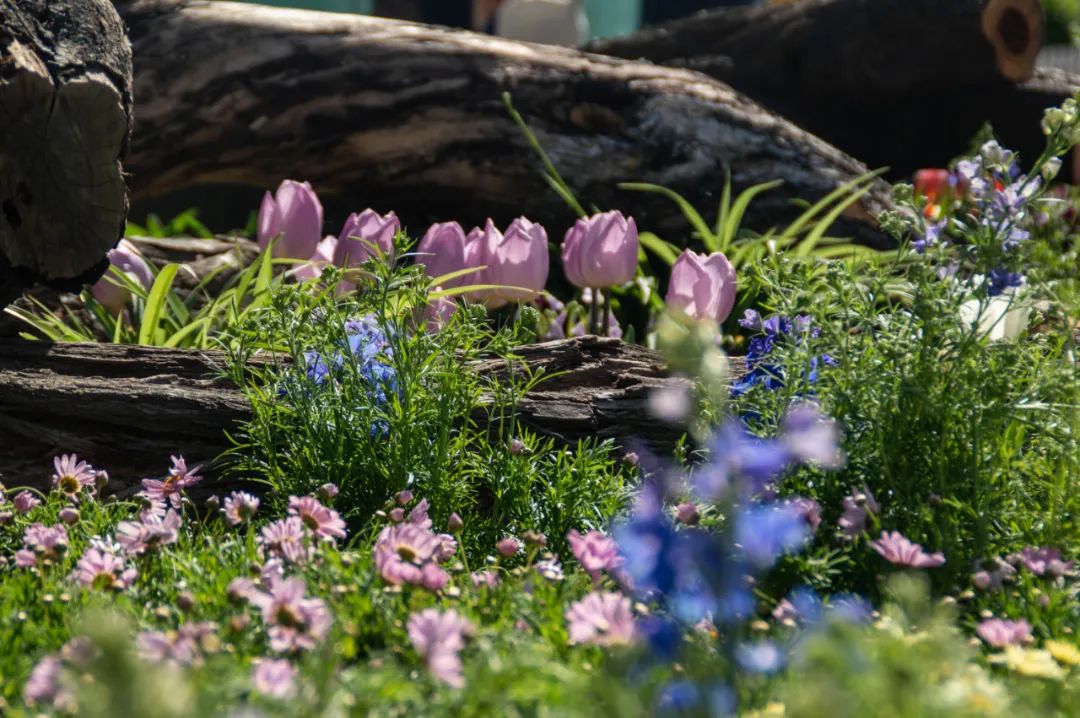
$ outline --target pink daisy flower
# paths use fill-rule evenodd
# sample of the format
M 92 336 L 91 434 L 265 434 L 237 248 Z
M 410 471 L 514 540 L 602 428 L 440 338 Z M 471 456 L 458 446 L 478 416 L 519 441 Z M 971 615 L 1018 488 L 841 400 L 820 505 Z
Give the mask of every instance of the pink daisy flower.
M 313 497 L 307 496 L 303 497 L 291 496 L 289 500 L 288 514 L 299 517 L 304 524 L 316 537 L 334 540 L 346 538 L 345 523 L 337 512 L 325 506 Z
M 52 478 L 52 488 L 70 498 L 77 499 L 83 488 L 95 486 L 96 472 L 86 461 L 81 461 L 75 454 L 59 455 L 53 459 L 54 471 Z
M 465 644 L 465 636 L 471 634 L 473 627 L 469 621 L 454 611 L 441 612 L 433 607 L 411 615 L 408 621 L 407 628 L 410 641 L 433 677 L 453 687 L 461 687 L 465 684 L 462 672 L 462 664 L 459 655 Z
M 612 571 L 617 569 L 622 565 L 623 561 L 619 553 L 617 544 L 612 538 L 599 531 L 590 531 L 583 536 L 575 530 L 571 530 L 566 536 L 574 555 L 584 569 L 592 578 L 595 583 L 599 583 L 602 571 Z
M 117 529 L 117 540 L 125 553 L 132 555 L 155 551 L 178 540 L 181 523 L 180 516 L 173 509 L 168 509 L 163 517 L 149 510 L 141 512 L 139 522 L 128 521 L 119 523 Z
M 165 632 L 153 631 L 144 631 L 136 636 L 136 646 L 139 653 L 144 659 L 156 662 L 172 663 L 180 665 L 200 665 L 203 661 L 203 654 L 214 641 L 217 627 L 213 622 L 190 622 L 182 625 L 178 630 Z
M 233 492 L 225 498 L 222 510 L 226 520 L 230 525 L 235 526 L 248 522 L 255 514 L 260 504 L 260 500 L 256 497 L 245 492 Z
M 877 515 L 880 511 L 880 507 L 866 485 L 860 490 L 846 497 L 842 500 L 843 513 L 837 524 L 845 538 L 852 540 L 862 534 L 865 529 L 868 518 L 872 515 Z
M 925 568 L 942 566 L 946 561 L 943 553 L 928 554 L 923 551 L 921 545 L 913 543 L 898 532 L 883 532 L 881 536 L 877 541 L 871 542 L 871 547 L 892 564 L 916 568 Z
M 77 563 L 71 578 L 86 588 L 124 590 L 131 586 L 137 575 L 136 569 L 126 567 L 123 558 L 112 553 L 91 546 L 84 553 Z
M 286 659 L 255 659 L 251 677 L 252 684 L 256 691 L 268 697 L 279 699 L 287 699 L 295 693 L 295 681 L 297 674 L 297 669 Z
M 1057 577 L 1063 575 L 1073 567 L 1073 561 L 1063 562 L 1060 550 L 1052 548 L 1025 547 L 1021 552 L 1020 560 L 1024 567 L 1033 574 L 1041 577 L 1047 575 Z
M 305 598 L 306 585 L 302 578 L 293 578 L 273 581 L 267 592 L 257 591 L 251 595 L 251 602 L 261 610 L 264 622 L 269 626 L 268 632 L 271 648 L 278 652 L 283 652 L 313 649 L 328 631 L 331 623 L 331 616 L 322 600 L 314 598 Z
M 61 712 L 73 712 L 76 706 L 74 696 L 62 686 L 61 679 L 64 667 L 61 658 L 55 654 L 50 654 L 42 658 L 32 670 L 23 690 L 23 698 L 29 705 L 49 705 Z
M 485 586 L 490 589 L 494 589 L 498 586 L 499 582 L 498 576 L 493 572 L 489 570 L 476 571 L 471 573 L 470 578 L 475 587 Z
M 176 508 L 180 508 L 183 490 L 200 482 L 202 478 L 198 473 L 200 465 L 188 470 L 184 457 L 172 456 L 173 465 L 164 480 L 148 479 L 142 479 L 143 490 L 140 494 L 153 501 L 161 501 L 169 504 Z
M 580 601 L 573 603 L 564 615 L 568 623 L 569 639 L 571 643 L 607 646 L 628 645 L 636 641 L 637 633 L 630 600 L 620 594 L 609 592 L 594 592 L 587 595 Z
M 443 545 L 441 538 L 420 524 L 405 523 L 397 525 L 385 527 L 379 535 L 374 547 L 374 562 L 384 580 L 395 585 L 406 583 L 415 585 L 421 583 L 423 578 L 422 569 L 425 564 L 434 560 Z
M 1008 645 L 1022 645 L 1031 639 L 1032 626 L 1025 620 L 1013 621 L 993 618 L 982 622 L 976 627 L 976 633 L 989 645 L 996 648 L 1002 648 Z
M 24 531 L 24 549 L 17 551 L 15 555 L 16 566 L 27 568 L 37 566 L 45 561 L 58 562 L 67 551 L 69 544 L 66 528 L 62 525 L 51 526 L 47 527 L 39 523 L 34 523 Z
M 416 525 L 424 529 L 432 529 L 432 522 L 428 515 L 429 505 L 428 499 L 422 499 L 410 512 L 408 518 L 409 523 Z
M 280 558 L 294 564 L 303 564 L 311 558 L 312 552 L 308 544 L 301 518 L 297 516 L 291 516 L 274 522 L 262 528 L 259 540 L 261 549 L 269 556 Z
M 496 550 L 501 556 L 509 558 L 517 554 L 521 549 L 521 544 L 515 537 L 505 537 L 497 542 L 496 546 Z
M 25 515 L 43 503 L 36 496 L 28 491 L 22 491 L 13 498 L 12 502 L 15 508 L 20 514 Z

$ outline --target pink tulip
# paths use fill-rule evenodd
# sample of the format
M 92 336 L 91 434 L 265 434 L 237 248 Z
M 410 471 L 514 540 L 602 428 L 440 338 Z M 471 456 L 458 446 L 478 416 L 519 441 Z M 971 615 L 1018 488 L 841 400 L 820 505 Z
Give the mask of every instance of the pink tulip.
M 465 253 L 467 238 L 460 224 L 454 222 L 432 224 L 417 248 L 417 263 L 423 265 L 428 276 L 434 279 L 466 268 Z M 454 279 L 442 281 L 441 285 L 446 288 L 452 288 L 475 282 L 475 275 L 465 275 Z
M 673 266 L 666 302 L 669 309 L 680 310 L 695 320 L 709 320 L 721 323 L 729 316 L 735 303 L 737 284 L 736 272 L 724 254 L 718 252 L 705 256 L 686 249 Z
M 115 314 L 119 313 L 131 298 L 131 292 L 126 287 L 116 284 L 121 281 L 111 269 L 114 267 L 148 292 L 154 283 L 154 275 L 148 264 L 142 257 L 133 243 L 123 238 L 118 245 L 107 254 L 110 264 L 109 270 L 92 286 L 90 291 L 95 300 Z
M 463 284 L 468 285 L 491 284 L 493 257 L 495 249 L 504 238 L 489 217 L 483 229 L 476 227 L 469 232 L 464 247 L 463 266 L 471 269 L 484 268 L 465 277 Z M 497 298 L 492 290 L 481 290 L 468 293 L 466 297 L 471 300 L 485 303 L 490 309 L 504 305 L 505 301 Z
M 451 299 L 447 297 L 441 297 L 430 300 L 423 313 L 423 319 L 428 332 L 437 333 L 443 329 L 457 310 L 457 304 Z M 436 288 L 437 291 L 442 288 Z
M 321 203 L 309 183 L 286 180 L 281 183 L 274 197 L 267 191 L 260 207 L 257 236 L 259 247 L 265 251 L 272 241 L 277 239 L 273 252 L 276 258 L 307 259 L 314 254 L 322 236 L 323 210 Z
M 379 255 L 390 256 L 393 250 L 393 240 L 401 228 L 400 222 L 393 211 L 382 217 L 371 208 L 359 214 L 353 214 L 347 219 L 339 236 L 334 256 L 334 263 L 343 268 L 359 266 L 369 259 Z
M 530 301 L 545 287 L 549 271 L 549 254 L 547 234 L 543 227 L 524 218 L 518 218 L 512 222 L 505 235 L 491 248 L 490 265 L 485 278 L 488 283 L 504 286 L 493 291 L 498 303 Z
M 621 212 L 614 211 L 579 219 L 566 234 L 562 247 L 562 259 L 567 280 L 579 288 L 604 288 L 623 284 L 632 280 L 636 272 L 638 261 L 638 231 L 633 219 L 627 219 Z
M 325 267 L 332 262 L 338 239 L 332 235 L 326 237 L 318 243 L 316 250 L 309 260 L 291 271 L 291 276 L 297 281 L 308 281 L 320 278 Z

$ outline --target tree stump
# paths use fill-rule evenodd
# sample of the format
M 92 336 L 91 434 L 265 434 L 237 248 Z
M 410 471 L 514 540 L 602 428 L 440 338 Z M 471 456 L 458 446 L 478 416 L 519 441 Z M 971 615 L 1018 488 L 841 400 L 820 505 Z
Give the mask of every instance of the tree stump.
M 124 28 L 112 4 L 106 0 L 0 0 L 0 308 L 36 283 L 72 290 L 98 278 L 108 265 L 104 255 L 122 236 L 128 206 L 120 162 L 129 144 L 132 108 L 132 58 Z

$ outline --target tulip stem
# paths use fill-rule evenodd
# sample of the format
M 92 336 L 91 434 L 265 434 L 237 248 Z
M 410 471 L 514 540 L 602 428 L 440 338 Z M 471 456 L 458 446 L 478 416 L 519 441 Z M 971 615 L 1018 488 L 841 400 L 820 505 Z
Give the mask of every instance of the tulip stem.
M 603 316 L 602 331 L 601 335 L 605 337 L 609 336 L 611 313 L 611 305 L 610 292 L 604 294 L 603 307 Z
M 591 291 L 591 295 L 589 319 L 589 333 L 595 335 L 599 335 L 599 292 L 595 287 Z

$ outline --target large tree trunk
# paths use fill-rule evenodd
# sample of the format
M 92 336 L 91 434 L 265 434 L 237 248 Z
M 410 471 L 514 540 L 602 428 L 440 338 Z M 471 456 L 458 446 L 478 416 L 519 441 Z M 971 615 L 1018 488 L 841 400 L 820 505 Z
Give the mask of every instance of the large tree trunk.
M 478 223 L 490 215 L 501 222 L 524 212 L 557 231 L 573 216 L 540 175 L 537 161 L 501 102 L 507 90 L 559 168 L 584 199 L 604 208 L 632 210 L 645 226 L 662 231 L 686 231 L 687 225 L 670 201 L 617 190 L 618 181 L 654 181 L 678 191 L 703 210 L 714 206 L 728 168 L 738 188 L 782 177 L 786 186 L 755 201 L 748 221 L 764 228 L 792 216 L 791 198 L 816 199 L 866 170 L 861 164 L 713 80 L 697 73 L 588 55 L 572 50 L 526 44 L 460 31 L 382 19 L 216 2 L 117 0 L 129 28 L 135 55 L 136 132 L 129 164 L 133 194 L 146 197 L 208 183 L 235 183 L 269 189 L 286 177 L 310 180 L 318 191 L 346 196 L 353 205 L 392 209 L 417 225 L 438 218 Z M 887 185 L 878 182 L 873 192 L 852 209 L 835 233 L 854 234 L 872 245 L 886 243 L 872 218 L 891 201 Z
M 132 88 L 131 52 L 122 24 L 108 0 L 0 0 L 0 309 L 34 283 L 73 288 L 99 277 L 107 265 L 103 256 L 121 238 L 128 208 L 120 161 L 126 150 L 131 126 Z
M 45 483 L 49 458 L 60 452 L 74 452 L 111 473 L 113 489 L 122 494 L 138 488 L 140 478 L 162 474 L 170 454 L 183 454 L 190 462 L 209 463 L 229 446 L 225 433 L 250 416 L 248 403 L 238 388 L 220 377 L 226 357 L 219 352 L 202 352 L 104 344 L 69 344 L 0 340 L 0 481 L 9 486 Z M 671 450 L 680 433 L 677 428 L 652 419 L 647 412 L 647 394 L 652 388 L 684 384 L 683 380 L 668 377 L 658 356 L 642 347 L 592 336 L 521 347 L 517 352 L 532 370 L 553 376 L 520 399 L 517 418 L 534 431 L 572 443 L 583 438 L 612 438 L 621 443 L 637 439 L 660 451 Z M 509 367 L 503 359 L 478 361 L 473 369 L 485 377 L 501 378 Z M 482 407 L 475 417 L 479 423 L 487 422 L 487 411 Z M 206 490 L 220 491 L 222 487 L 210 484 Z
M 983 123 L 991 120 L 1005 143 L 1032 158 L 1041 150 L 1041 110 L 1071 95 L 1067 86 L 1049 87 L 1043 81 L 1017 86 L 1033 78 L 1045 26 L 1039 0 L 804 0 L 789 4 L 720 9 L 679 20 L 626 37 L 599 41 L 588 47 L 591 51 L 700 70 L 725 82 L 872 167 L 891 167 L 893 177 L 904 178 L 920 167 L 939 166 L 965 151 Z

